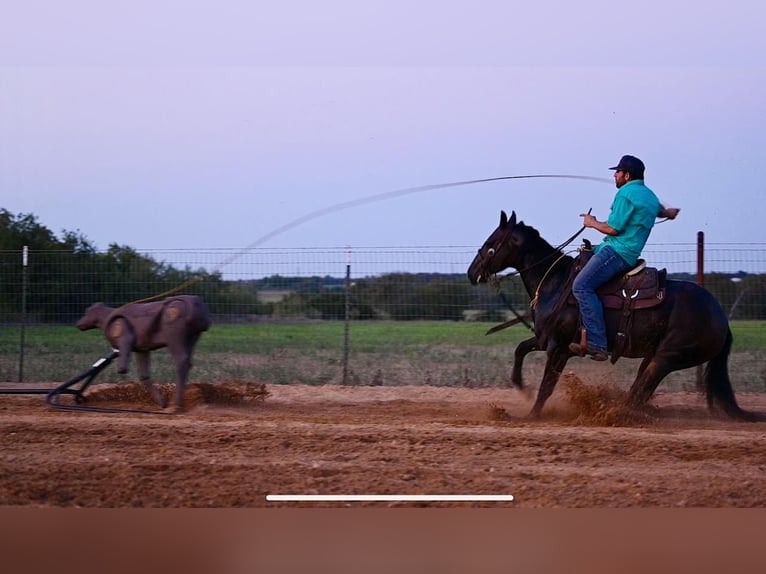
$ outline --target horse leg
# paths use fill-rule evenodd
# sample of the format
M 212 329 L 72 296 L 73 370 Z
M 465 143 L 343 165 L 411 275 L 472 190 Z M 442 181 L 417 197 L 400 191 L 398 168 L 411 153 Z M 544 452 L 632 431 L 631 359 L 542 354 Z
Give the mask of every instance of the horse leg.
M 671 361 L 660 353 L 653 356 L 644 358 L 640 366 L 636 377 L 629 391 L 627 401 L 628 407 L 637 408 L 645 404 L 653 395 L 657 387 L 664 377 L 672 371 L 677 369 L 671 367 Z
M 645 371 L 648 365 L 651 361 L 653 357 L 649 356 L 650 357 L 645 357 L 642 361 L 639 367 L 637 372 L 636 377 L 637 378 Z
M 571 354 L 567 347 L 556 347 L 548 352 L 548 356 L 545 367 L 542 381 L 537 396 L 536 400 L 529 415 L 530 418 L 539 418 L 543 407 L 547 399 L 550 397 Z
M 167 401 L 153 383 L 150 373 L 150 356 L 148 351 L 142 352 L 135 352 L 137 368 L 140 380 L 149 392 L 156 403 L 162 408 L 166 407 Z
M 537 341 L 537 337 L 532 337 L 519 343 L 516 347 L 514 353 L 514 361 L 510 381 L 511 379 L 511 384 L 520 390 L 524 390 L 524 386 L 522 378 L 522 372 L 523 362 L 526 355 L 533 351 L 538 350 Z

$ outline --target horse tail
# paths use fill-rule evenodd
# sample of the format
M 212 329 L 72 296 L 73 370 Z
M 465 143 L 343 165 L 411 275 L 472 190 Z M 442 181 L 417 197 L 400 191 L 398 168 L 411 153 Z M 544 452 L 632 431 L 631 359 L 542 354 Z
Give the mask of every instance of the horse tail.
M 725 344 L 719 353 L 707 363 L 703 377 L 708 407 L 712 409 L 717 406 L 730 417 L 749 422 L 766 421 L 766 416 L 744 410 L 737 403 L 728 372 L 728 360 L 733 340 L 731 329 L 728 329 Z

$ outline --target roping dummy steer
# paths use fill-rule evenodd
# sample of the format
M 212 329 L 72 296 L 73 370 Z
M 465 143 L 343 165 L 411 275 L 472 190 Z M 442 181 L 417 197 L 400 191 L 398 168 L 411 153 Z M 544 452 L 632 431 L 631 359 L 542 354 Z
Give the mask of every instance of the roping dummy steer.
M 202 332 L 207 330 L 211 324 L 209 310 L 206 304 L 200 297 L 192 295 L 181 295 L 150 303 L 131 303 L 118 308 L 113 308 L 101 303 L 92 304 L 76 325 L 81 330 L 100 329 L 114 349 L 119 350 L 118 373 L 128 373 L 131 352 L 135 353 L 139 377 L 159 406 L 165 409 L 167 401 L 151 381 L 149 352 L 166 346 L 175 363 L 177 378 L 174 411 L 183 411 L 184 390 L 192 363 L 192 355 L 196 344 Z

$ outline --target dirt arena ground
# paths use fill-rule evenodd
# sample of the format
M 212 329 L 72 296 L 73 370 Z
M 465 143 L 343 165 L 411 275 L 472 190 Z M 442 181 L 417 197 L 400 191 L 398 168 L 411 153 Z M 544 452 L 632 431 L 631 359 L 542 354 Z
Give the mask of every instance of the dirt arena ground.
M 187 390 L 188 411 L 182 415 L 123 413 L 75 412 L 47 407 L 43 395 L 0 395 L 0 506 L 115 508 L 260 507 L 304 506 L 312 503 L 268 502 L 266 494 L 512 494 L 513 502 L 415 503 L 420 506 L 547 508 L 706 507 L 766 507 L 766 423 L 742 423 L 712 416 L 697 393 L 659 392 L 647 410 L 631 413 L 621 407 L 619 390 L 566 373 L 539 422 L 524 419 L 532 400 L 520 391 L 499 388 L 381 387 L 227 384 L 191 384 Z M 88 405 L 153 410 L 146 394 L 136 382 L 90 387 Z M 738 394 L 741 407 L 766 413 L 766 394 Z M 323 503 L 319 506 L 413 506 L 404 502 Z

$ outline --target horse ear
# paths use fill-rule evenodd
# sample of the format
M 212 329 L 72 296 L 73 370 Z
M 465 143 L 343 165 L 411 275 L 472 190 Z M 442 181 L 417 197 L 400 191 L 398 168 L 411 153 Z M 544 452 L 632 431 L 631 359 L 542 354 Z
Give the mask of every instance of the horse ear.
M 515 226 L 516 224 L 516 216 L 515 211 L 512 211 L 510 222 L 509 222 L 511 227 Z
M 507 216 L 504 210 L 501 210 L 500 225 L 498 226 L 503 227 L 507 224 Z

